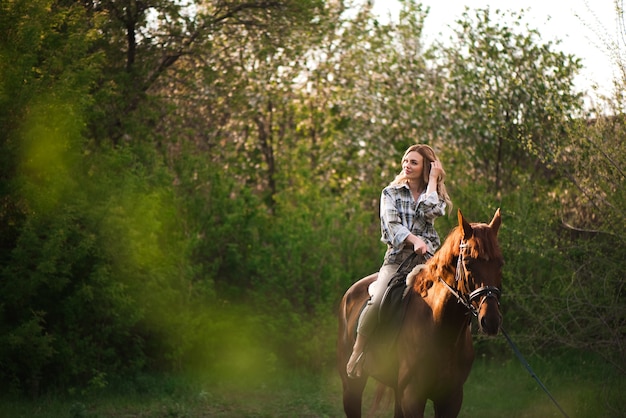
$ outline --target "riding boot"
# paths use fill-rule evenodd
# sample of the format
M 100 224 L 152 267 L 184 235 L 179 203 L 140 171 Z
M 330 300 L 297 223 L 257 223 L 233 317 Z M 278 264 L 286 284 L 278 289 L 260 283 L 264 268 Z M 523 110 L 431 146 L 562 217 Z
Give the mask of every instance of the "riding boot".
M 362 333 L 357 333 L 356 340 L 354 344 L 352 353 L 348 361 L 346 368 L 347 374 L 349 378 L 355 379 L 361 377 L 362 367 L 362 359 L 363 361 L 365 347 L 367 343 L 367 337 L 361 334 Z

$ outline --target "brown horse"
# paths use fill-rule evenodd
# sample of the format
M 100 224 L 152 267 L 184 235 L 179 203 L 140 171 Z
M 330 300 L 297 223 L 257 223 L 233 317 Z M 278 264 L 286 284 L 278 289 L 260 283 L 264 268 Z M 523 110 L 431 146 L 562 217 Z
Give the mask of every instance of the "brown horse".
M 467 222 L 459 210 L 458 215 L 459 225 L 452 230 L 441 247 L 420 271 L 410 274 L 414 279 L 403 302 L 405 311 L 402 324 L 397 327 L 381 325 L 384 336 L 373 335 L 366 350 L 361 377 L 356 379 L 347 378 L 346 365 L 354 343 L 356 326 L 361 309 L 369 297 L 368 287 L 376 278 L 375 274 L 361 279 L 349 288 L 341 301 L 339 319 L 339 334 L 337 346 L 337 364 L 342 381 L 344 410 L 347 417 L 360 417 L 363 391 L 369 375 L 395 391 L 395 417 L 423 417 L 428 398 L 433 402 L 436 417 L 457 417 L 461 408 L 464 384 L 470 372 L 474 356 L 471 329 L 471 314 L 477 317 L 480 331 L 488 335 L 498 335 L 502 320 L 499 308 L 503 259 L 496 236 L 502 220 L 498 208 L 490 224 Z

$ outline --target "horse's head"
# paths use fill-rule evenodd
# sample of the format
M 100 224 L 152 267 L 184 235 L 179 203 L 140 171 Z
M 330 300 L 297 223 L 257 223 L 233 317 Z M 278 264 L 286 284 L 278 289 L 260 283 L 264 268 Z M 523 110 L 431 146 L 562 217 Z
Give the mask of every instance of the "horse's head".
M 501 290 L 503 258 L 498 242 L 497 235 L 502 221 L 499 208 L 489 224 L 467 222 L 459 209 L 458 214 L 459 227 L 458 231 L 460 235 L 458 260 L 456 272 L 457 288 L 471 311 L 476 314 L 480 331 L 488 335 L 497 335 L 502 322 L 502 317 L 499 306 L 499 299 Z

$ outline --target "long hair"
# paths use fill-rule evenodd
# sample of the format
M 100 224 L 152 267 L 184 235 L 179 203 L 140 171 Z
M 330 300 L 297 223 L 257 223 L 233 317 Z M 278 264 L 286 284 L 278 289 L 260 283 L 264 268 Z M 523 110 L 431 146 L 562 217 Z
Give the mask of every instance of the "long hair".
M 417 152 L 424 158 L 422 178 L 420 180 L 421 184 L 418 185 L 420 189 L 425 189 L 428 183 L 430 172 L 430 164 L 438 159 L 434 151 L 430 146 L 423 144 L 416 144 L 409 147 L 405 152 L 402 159 L 403 162 L 409 152 Z M 440 198 L 445 202 L 448 213 L 451 213 L 453 204 L 448 194 L 445 184 L 445 173 L 439 177 L 437 184 L 437 192 Z M 403 170 L 394 178 L 390 185 L 407 183 L 408 181 Z

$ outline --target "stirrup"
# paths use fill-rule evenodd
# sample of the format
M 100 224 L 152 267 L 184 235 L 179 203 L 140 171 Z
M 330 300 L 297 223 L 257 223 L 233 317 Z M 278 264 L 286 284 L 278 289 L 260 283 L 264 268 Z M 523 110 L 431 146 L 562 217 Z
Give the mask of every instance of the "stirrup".
M 364 351 L 362 351 L 357 358 L 352 369 L 351 370 L 347 370 L 347 376 L 351 379 L 357 379 L 361 377 L 362 367 L 361 363 L 364 358 Z

